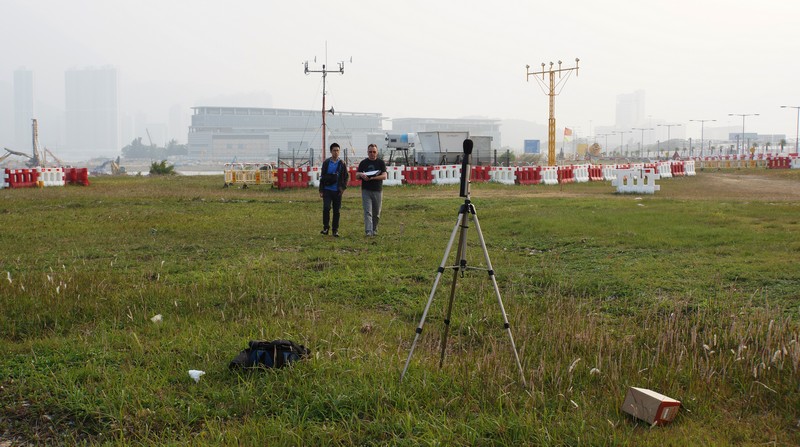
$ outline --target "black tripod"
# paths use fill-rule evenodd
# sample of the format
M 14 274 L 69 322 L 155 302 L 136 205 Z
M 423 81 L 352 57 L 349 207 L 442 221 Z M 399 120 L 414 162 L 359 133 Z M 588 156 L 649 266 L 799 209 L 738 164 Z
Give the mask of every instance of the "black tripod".
M 442 366 L 445 354 L 451 315 L 459 272 L 463 278 L 465 270 L 487 270 L 492 282 L 504 322 L 504 327 L 508 334 L 522 383 L 526 385 L 524 374 L 497 283 L 476 212 L 474 205 L 470 202 L 469 191 L 469 167 L 468 160 L 472 147 L 472 140 L 465 140 L 464 148 L 465 156 L 462 166 L 461 191 L 461 196 L 466 197 L 464 204 L 460 206 L 457 222 L 453 229 L 426 305 L 421 319 L 415 332 L 415 336 L 401 376 L 401 382 L 407 370 L 412 356 L 440 281 L 445 269 L 453 269 L 453 276 L 441 344 L 440 367 Z M 486 263 L 486 268 L 472 267 L 467 265 L 466 252 L 467 231 L 469 227 L 468 214 L 472 216 Z M 459 227 L 460 231 L 459 243 L 457 249 L 458 265 L 446 266 Z

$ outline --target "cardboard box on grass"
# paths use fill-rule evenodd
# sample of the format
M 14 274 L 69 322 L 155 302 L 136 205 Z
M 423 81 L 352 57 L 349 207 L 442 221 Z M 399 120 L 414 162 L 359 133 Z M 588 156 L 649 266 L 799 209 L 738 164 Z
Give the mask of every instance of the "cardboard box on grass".
M 628 391 L 622 407 L 623 411 L 652 425 L 663 425 L 672 421 L 675 417 L 681 404 L 680 401 L 671 398 L 651 390 L 642 388 L 630 387 Z

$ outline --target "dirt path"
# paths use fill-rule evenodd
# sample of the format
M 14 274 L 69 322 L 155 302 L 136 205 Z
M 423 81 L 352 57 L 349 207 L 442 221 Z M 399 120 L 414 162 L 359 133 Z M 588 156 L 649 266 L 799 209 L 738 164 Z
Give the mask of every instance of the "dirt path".
M 775 173 L 762 171 L 753 173 L 749 172 L 712 172 L 698 173 L 698 180 L 710 196 L 738 198 L 742 199 L 792 201 L 800 200 L 800 175 L 789 175 L 794 173 L 780 171 Z
M 780 170 L 750 169 L 718 171 L 714 170 L 698 171 L 696 176 L 688 177 L 659 179 L 656 183 L 662 187 L 654 196 L 673 199 L 713 200 L 800 201 L 800 170 Z M 524 186 L 474 185 L 472 189 L 473 199 L 508 197 L 565 197 L 616 196 L 614 187 L 608 182 L 591 182 L 587 183 L 546 186 L 542 185 Z M 434 198 L 452 194 L 450 189 L 443 191 L 435 187 L 419 191 L 419 197 Z

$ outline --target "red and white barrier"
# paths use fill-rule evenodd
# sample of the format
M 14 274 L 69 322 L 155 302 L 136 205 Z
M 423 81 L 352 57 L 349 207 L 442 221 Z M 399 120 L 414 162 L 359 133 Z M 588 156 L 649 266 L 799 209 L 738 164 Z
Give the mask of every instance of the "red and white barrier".
M 432 172 L 432 184 L 442 185 L 453 184 L 460 184 L 461 169 L 461 165 L 434 165 Z
M 589 182 L 590 178 L 589 171 L 589 165 L 578 165 L 574 167 L 574 178 L 575 182 L 581 183 L 585 182 Z
M 541 177 L 542 167 L 540 166 L 525 166 L 523 167 L 518 167 L 515 173 L 516 180 L 516 184 L 523 185 L 533 185 L 538 184 L 542 182 L 542 175 Z
M 615 172 L 617 168 L 617 165 L 611 164 L 609 165 L 603 165 L 602 171 L 603 173 L 603 179 L 607 181 L 612 181 L 616 179 L 616 175 Z
M 655 194 L 654 192 L 660 190 L 660 186 L 655 184 L 655 180 L 660 178 L 659 174 L 655 173 L 649 169 L 617 169 L 615 173 L 616 179 L 612 181 L 612 186 L 616 187 L 618 193 Z
M 685 175 L 688 176 L 694 176 L 696 175 L 695 164 L 695 160 L 687 160 L 685 161 L 684 162 L 684 167 Z
M 489 172 L 490 182 L 499 183 L 507 185 L 514 185 L 516 180 L 515 175 L 516 167 L 492 167 Z
M 546 185 L 555 185 L 559 183 L 558 166 L 543 166 L 541 169 L 542 183 Z
M 66 178 L 63 168 L 47 168 L 37 167 L 38 175 L 37 185 L 41 187 L 62 186 L 66 186 Z
M 428 185 L 432 184 L 433 177 L 432 174 L 433 166 L 414 166 L 410 167 L 405 167 L 404 174 L 404 183 L 412 185 Z
M 387 169 L 387 179 L 383 181 L 383 185 L 388 186 L 399 186 L 403 184 L 404 176 L 403 177 L 404 167 L 402 166 L 388 166 Z
M 5 188 L 24 188 L 37 186 L 39 172 L 35 169 L 10 169 L 6 168 L 4 174 L 4 180 L 3 184 Z
M 657 164 L 658 170 L 657 172 L 661 178 L 672 178 L 671 163 L 668 161 L 664 161 Z

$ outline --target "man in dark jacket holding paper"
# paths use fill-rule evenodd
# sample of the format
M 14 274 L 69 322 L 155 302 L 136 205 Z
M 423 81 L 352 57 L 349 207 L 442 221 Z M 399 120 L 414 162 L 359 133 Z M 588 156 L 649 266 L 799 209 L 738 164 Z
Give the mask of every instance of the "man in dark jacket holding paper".
M 387 177 L 387 172 L 385 162 L 378 158 L 378 150 L 375 144 L 368 145 L 368 157 L 360 162 L 356 177 L 362 181 L 361 185 L 362 195 L 362 204 L 364 212 L 364 218 L 365 232 L 366 236 L 376 236 L 380 217 L 382 202 L 382 186 L 383 182 Z

